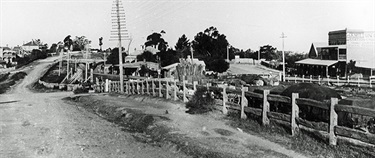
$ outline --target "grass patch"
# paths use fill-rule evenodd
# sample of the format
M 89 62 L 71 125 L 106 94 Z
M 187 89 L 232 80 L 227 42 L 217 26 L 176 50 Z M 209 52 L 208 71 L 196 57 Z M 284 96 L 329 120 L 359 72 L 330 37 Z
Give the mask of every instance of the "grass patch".
M 24 72 L 18 72 L 10 76 L 10 73 L 5 74 L 1 74 L 0 79 L 0 94 L 4 93 L 12 86 L 16 84 L 16 82 L 24 78 L 27 74 Z
M 327 141 L 318 136 L 318 134 L 305 131 L 301 131 L 297 136 L 291 136 L 289 127 L 287 127 L 281 124 L 271 121 L 270 125 L 266 126 L 262 126 L 260 123 L 260 117 L 254 116 L 248 116 L 247 120 L 240 119 L 240 113 L 231 111 L 225 119 L 229 120 L 228 124 L 233 127 L 242 129 L 245 132 L 262 137 L 271 141 L 279 144 L 289 149 L 308 155 L 312 155 L 315 157 L 375 157 L 375 149 L 370 148 L 358 147 L 353 145 L 347 144 L 342 143 L 336 146 L 331 146 L 327 144 Z

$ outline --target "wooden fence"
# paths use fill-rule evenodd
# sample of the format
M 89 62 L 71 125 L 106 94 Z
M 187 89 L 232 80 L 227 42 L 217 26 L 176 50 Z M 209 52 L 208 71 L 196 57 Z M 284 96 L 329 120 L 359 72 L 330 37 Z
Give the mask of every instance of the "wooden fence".
M 340 86 L 347 85 L 355 86 L 360 87 L 368 87 L 372 88 L 374 86 L 372 85 L 375 81 L 375 77 L 373 76 L 366 78 L 362 77 L 350 78 L 345 78 L 347 79 L 338 76 L 334 77 L 327 76 L 329 77 L 324 78 L 320 76 L 305 76 L 299 77 L 296 75 L 292 77 L 291 76 L 287 77 L 286 76 L 286 81 L 289 82 L 299 83 L 303 82 L 310 83 L 324 84 Z
M 210 82 L 205 85 L 198 85 L 198 81 L 192 84 L 185 82 L 178 82 L 174 80 L 158 79 L 147 79 L 149 80 L 128 81 L 124 82 L 124 93 L 130 95 L 136 94 L 147 95 L 186 102 L 191 98 L 195 90 L 200 87 L 206 87 L 209 92 L 213 93 L 217 105 L 221 106 L 223 114 L 227 114 L 229 109 L 240 111 L 240 117 L 245 120 L 249 114 L 261 117 L 261 121 L 263 125 L 268 125 L 270 120 L 280 122 L 289 125 L 291 131 L 291 135 L 295 135 L 301 129 L 320 133 L 329 140 L 329 145 L 336 145 L 338 139 L 351 143 L 375 147 L 375 134 L 341 126 L 338 125 L 338 112 L 344 112 L 359 115 L 373 117 L 375 116 L 375 110 L 347 105 L 338 104 L 338 98 L 331 98 L 330 103 L 322 102 L 303 98 L 299 98 L 299 93 L 293 93 L 291 98 L 285 96 L 270 94 L 270 90 L 264 90 L 262 94 L 248 91 L 248 87 L 237 87 L 233 89 L 211 86 Z M 299 116 L 301 112 L 300 108 L 305 108 L 309 107 L 326 111 L 327 117 L 329 116 L 328 120 L 324 122 L 319 122 L 309 121 Z M 108 80 L 99 83 L 97 78 L 96 86 L 99 92 L 120 92 L 120 85 L 119 81 L 112 81 Z M 280 104 L 285 105 L 289 111 L 285 112 L 279 112 L 271 109 Z M 235 102 L 230 98 L 238 97 L 239 101 Z

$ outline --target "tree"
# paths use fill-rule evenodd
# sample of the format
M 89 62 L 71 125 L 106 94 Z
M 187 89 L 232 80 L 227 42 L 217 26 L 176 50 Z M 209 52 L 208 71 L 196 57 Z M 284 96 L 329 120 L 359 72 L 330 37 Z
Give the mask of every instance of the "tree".
M 64 43 L 64 47 L 68 47 L 66 48 L 71 49 L 72 44 L 73 46 L 73 40 L 69 37 L 71 37 L 69 34 L 68 36 L 64 38 L 63 43 Z
M 260 48 L 259 53 L 260 51 L 260 57 L 267 60 L 268 61 L 275 60 L 279 59 L 279 57 L 276 53 L 276 48 L 275 48 L 270 45 L 265 45 L 261 47 Z
M 168 44 L 162 37 L 161 33 L 155 33 L 157 32 L 153 33 L 147 37 L 147 42 L 145 42 L 145 46 L 147 47 L 148 46 L 152 46 L 159 50 L 160 51 L 165 51 L 167 49 L 168 45 Z M 163 34 L 163 31 L 162 32 Z
M 52 53 L 57 52 L 58 46 L 56 43 L 53 43 L 50 48 L 49 51 L 49 53 Z
M 110 51 L 112 53 L 107 57 L 107 61 L 106 63 L 114 65 L 117 64 L 119 64 L 119 50 L 117 46 L 116 48 L 115 48 Z M 122 53 L 122 57 L 123 58 L 122 60 L 124 64 L 125 58 L 127 55 L 126 53 Z M 123 47 L 122 50 L 125 50 Z
M 210 61 L 209 61 L 206 63 L 207 67 L 205 67 L 209 70 L 216 71 L 214 72 L 222 73 L 226 71 L 228 68 L 229 70 L 229 63 L 227 62 L 223 59 L 217 58 L 219 59 L 214 59 Z
M 76 36 L 74 40 L 73 41 L 73 51 L 80 51 L 85 50 L 86 46 L 87 45 L 91 43 L 90 39 L 89 41 L 85 36 Z
M 180 62 L 179 61 L 179 57 L 178 52 L 172 49 L 168 49 L 167 51 L 162 51 L 157 53 L 157 57 L 158 56 L 160 60 L 160 64 L 162 67 L 166 66 L 176 63 Z
M 100 37 L 99 40 L 100 52 L 102 51 L 102 47 L 103 43 L 102 44 L 103 37 Z
M 220 34 L 216 27 L 211 27 L 203 31 L 205 32 L 199 32 L 195 37 L 193 42 L 192 40 L 192 46 L 194 49 L 194 57 L 196 57 L 199 59 L 203 59 L 206 65 L 206 68 L 213 71 L 218 72 L 224 72 L 220 67 L 220 69 L 214 65 L 210 65 L 213 64 L 222 63 L 226 63 L 224 59 L 226 59 L 228 42 L 225 35 L 224 34 Z
M 184 58 L 185 58 L 189 55 L 191 54 L 190 48 L 190 44 L 189 40 L 184 33 L 178 40 L 175 46 L 175 48 L 178 53 L 179 57 Z

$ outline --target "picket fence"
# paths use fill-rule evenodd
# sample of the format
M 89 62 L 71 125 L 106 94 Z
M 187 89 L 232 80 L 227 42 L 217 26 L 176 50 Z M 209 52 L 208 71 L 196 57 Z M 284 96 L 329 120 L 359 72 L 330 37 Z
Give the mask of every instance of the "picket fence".
M 305 82 L 308 83 L 327 84 L 329 85 L 344 86 L 342 85 L 348 86 L 348 85 L 360 87 L 368 87 L 372 88 L 373 86 L 373 82 L 375 82 L 375 76 L 371 76 L 367 78 L 359 77 L 352 78 L 348 78 L 344 79 L 344 78 L 338 76 L 334 77 L 329 76 L 324 78 L 320 76 L 307 76 L 303 75 L 300 77 L 299 77 L 296 75 L 292 77 L 290 76 L 286 77 L 286 81 L 288 82 L 301 83 Z
M 343 112 L 365 116 L 374 117 L 375 115 L 375 110 L 347 105 L 338 104 L 338 98 L 331 98 L 330 104 L 314 100 L 303 98 L 299 98 L 299 93 L 293 93 L 291 98 L 289 97 L 279 95 L 271 94 L 269 90 L 264 90 L 262 94 L 249 91 L 247 87 L 236 87 L 236 89 L 232 89 L 213 86 L 209 83 L 205 85 L 198 85 L 198 82 L 188 83 L 186 81 L 182 82 L 178 82 L 174 80 L 160 79 L 147 79 L 149 80 L 135 81 L 124 81 L 124 93 L 130 95 L 136 94 L 139 95 L 146 95 L 174 100 L 180 100 L 187 103 L 197 88 L 201 87 L 205 87 L 211 92 L 215 92 L 215 96 L 216 104 L 220 106 L 223 114 L 227 114 L 229 109 L 240 111 L 240 117 L 243 119 L 247 119 L 246 113 L 261 117 L 261 121 L 263 125 L 269 125 L 270 120 L 284 123 L 290 126 L 292 136 L 296 135 L 300 129 L 319 133 L 330 141 L 327 142 L 331 145 L 336 145 L 338 139 L 340 140 L 358 145 L 362 145 L 375 147 L 375 134 L 345 127 L 338 125 L 338 112 Z M 303 106 L 307 106 L 328 111 L 329 117 L 329 122 L 315 122 L 306 120 L 299 117 L 300 112 L 299 108 Z M 111 81 L 107 79 L 105 82 L 97 82 L 95 87 L 97 92 L 120 92 L 120 85 L 119 81 Z M 291 106 L 291 111 L 287 113 L 283 113 L 270 111 L 270 106 L 276 105 L 273 103 L 280 103 Z M 256 100 L 260 100 L 262 104 L 261 108 L 249 107 L 249 101 L 253 101 Z M 240 99 L 236 104 L 228 98 L 234 95 L 237 95 Z

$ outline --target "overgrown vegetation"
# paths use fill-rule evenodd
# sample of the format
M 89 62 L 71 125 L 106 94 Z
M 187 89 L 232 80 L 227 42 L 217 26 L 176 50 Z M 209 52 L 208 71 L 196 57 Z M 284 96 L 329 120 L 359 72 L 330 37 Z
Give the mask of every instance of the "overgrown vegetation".
M 211 93 L 206 90 L 208 89 L 201 87 L 199 87 L 194 94 L 194 96 L 186 104 L 186 108 L 190 109 L 186 112 L 188 113 L 193 114 L 200 114 L 208 112 L 213 110 L 215 105 L 215 101 Z
M 59 77 L 59 73 L 58 71 L 59 67 L 59 63 L 57 63 L 55 64 L 50 68 L 49 69 L 43 77 L 41 77 L 41 80 L 49 83 L 61 83 L 66 76 L 66 63 L 61 64 L 64 66 L 61 69 L 61 73 Z
M 4 93 L 12 86 L 16 84 L 16 82 L 24 78 L 27 74 L 24 72 L 18 72 L 10 76 L 10 73 L 4 74 L 0 74 L 0 94 Z

